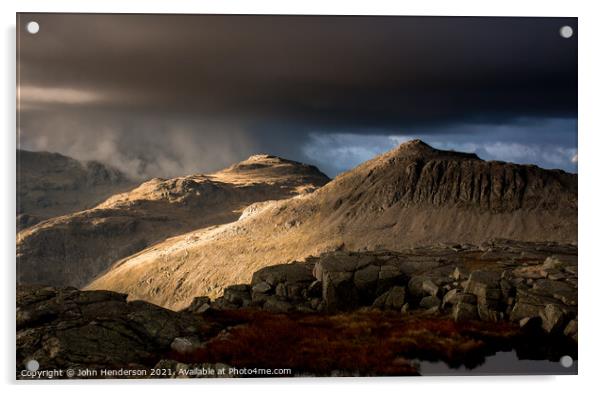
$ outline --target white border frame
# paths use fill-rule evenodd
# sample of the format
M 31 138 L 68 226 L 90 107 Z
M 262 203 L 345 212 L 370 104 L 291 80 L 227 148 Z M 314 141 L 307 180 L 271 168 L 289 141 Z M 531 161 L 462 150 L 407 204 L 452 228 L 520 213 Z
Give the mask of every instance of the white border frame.
M 3 26 L 2 87 L 2 118 L 5 122 L 2 135 L 2 164 L 4 188 L 2 195 L 2 218 L 1 235 L 4 272 L 3 276 L 4 308 L 1 326 L 4 343 L 0 366 L 3 381 L 11 390 L 16 387 L 14 380 L 15 348 L 14 280 L 15 231 L 14 224 L 15 200 L 15 12 L 106 12 L 129 13 L 198 13 L 392 15 L 491 16 L 566 16 L 579 18 L 579 200 L 582 213 L 579 217 L 580 314 L 580 329 L 579 376 L 539 377 L 457 377 L 309 379 L 222 381 L 107 381 L 102 383 L 67 381 L 39 384 L 17 384 L 27 389 L 46 390 L 103 392 L 117 388 L 130 389 L 135 387 L 156 391 L 173 388 L 178 389 L 210 390 L 273 389 L 299 391 L 320 387 L 330 389 L 341 386 L 350 391 L 365 392 L 369 385 L 376 384 L 378 390 L 419 389 L 429 391 L 465 391 L 469 389 L 506 392 L 511 389 L 539 389 L 562 392 L 585 389 L 600 384 L 597 379 L 600 342 L 598 330 L 602 326 L 598 302 L 601 295 L 596 289 L 602 276 L 600 271 L 598 229 L 600 222 L 601 169 L 600 157 L 602 125 L 599 99 L 602 62 L 599 46 L 602 37 L 599 7 L 592 1 L 585 2 L 548 0 L 544 1 L 510 0 L 495 2 L 467 0 L 438 0 L 414 2 L 373 0 L 367 1 L 321 1 L 311 0 L 286 2 L 274 0 L 185 1 L 163 0 L 128 1 L 104 0 L 85 1 L 69 0 L 23 0 L 11 3 L 5 0 L 0 3 Z

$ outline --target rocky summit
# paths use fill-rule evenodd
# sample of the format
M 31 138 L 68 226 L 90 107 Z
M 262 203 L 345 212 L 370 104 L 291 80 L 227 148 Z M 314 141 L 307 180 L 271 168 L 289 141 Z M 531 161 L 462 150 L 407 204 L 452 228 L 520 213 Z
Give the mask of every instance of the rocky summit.
M 194 175 L 171 179 L 152 179 L 127 192 L 112 196 L 94 208 L 44 221 L 19 233 L 17 239 L 17 278 L 19 283 L 82 287 L 117 261 L 175 235 L 237 220 L 246 207 L 255 202 L 286 198 L 311 192 L 330 180 L 315 167 L 268 155 L 257 155 L 219 172 L 203 175 Z
M 329 251 L 359 252 L 380 250 L 399 251 L 415 246 L 426 246 L 443 242 L 479 244 L 494 238 L 534 242 L 549 241 L 573 244 L 577 239 L 577 176 L 558 170 L 546 170 L 533 166 L 482 160 L 473 154 L 437 150 L 418 140 L 402 144 L 396 148 L 338 176 L 315 192 L 284 200 L 258 203 L 247 207 L 237 222 L 189 232 L 157 244 L 122 260 L 92 282 L 87 288 L 114 290 L 173 309 L 185 308 L 194 297 L 207 296 L 217 298 L 228 285 L 248 283 L 255 272 L 266 266 L 306 260 Z

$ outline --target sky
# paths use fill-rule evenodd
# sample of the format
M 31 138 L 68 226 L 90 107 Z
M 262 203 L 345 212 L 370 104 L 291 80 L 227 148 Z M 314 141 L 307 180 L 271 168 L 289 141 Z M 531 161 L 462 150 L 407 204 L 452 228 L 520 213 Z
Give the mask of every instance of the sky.
M 86 160 L 97 160 L 113 165 L 134 178 L 178 176 L 216 170 L 262 152 L 316 165 L 331 177 L 408 140 L 418 138 L 438 148 L 477 153 L 483 159 L 516 162 L 577 172 L 577 18 L 376 17 L 372 16 L 153 15 L 111 14 L 27 14 L 18 14 L 18 148 L 51 151 Z M 41 27 L 37 34 L 27 33 L 26 23 L 36 21 Z M 574 31 L 572 38 L 561 37 L 560 28 L 569 25 Z

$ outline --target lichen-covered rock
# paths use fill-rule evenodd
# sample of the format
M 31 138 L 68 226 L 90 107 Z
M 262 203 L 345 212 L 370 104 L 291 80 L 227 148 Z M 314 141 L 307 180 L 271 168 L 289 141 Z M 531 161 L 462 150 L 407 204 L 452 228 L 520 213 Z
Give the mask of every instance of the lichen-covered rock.
M 567 318 L 568 314 L 566 310 L 558 305 L 554 304 L 547 304 L 542 311 L 540 309 L 540 316 L 542 320 L 542 328 L 548 332 L 554 334 L 562 332 L 567 322 Z
M 533 243 L 497 240 L 484 247 L 461 245 L 420 246 L 404 252 L 378 251 L 354 252 L 340 250 L 309 258 L 306 262 L 278 265 L 259 270 L 254 276 L 251 289 L 252 301 L 241 306 L 241 301 L 234 303 L 232 289 L 228 289 L 223 297 L 216 300 L 212 306 L 220 308 L 257 307 L 276 312 L 299 311 L 303 312 L 322 311 L 335 312 L 350 311 L 363 307 L 372 307 L 399 311 L 404 305 L 406 312 L 424 312 L 435 308 L 444 314 L 493 322 L 507 320 L 518 323 L 525 318 L 538 318 L 548 304 L 560 305 L 569 315 L 577 315 L 576 269 L 571 269 L 576 263 L 576 247 L 551 243 Z M 519 277 L 522 273 L 542 270 L 546 260 L 548 275 L 545 279 L 539 273 L 531 278 Z M 563 279 L 553 280 L 549 274 L 552 268 L 562 269 Z M 545 258 L 551 255 L 560 255 L 557 263 Z M 466 260 L 478 262 L 476 271 Z M 247 287 L 235 291 L 234 295 L 247 291 Z M 467 280 L 459 282 L 453 278 Z
M 21 286 L 17 290 L 17 368 L 22 369 L 27 359 L 37 359 L 41 369 L 64 368 L 101 368 L 130 367 L 134 364 L 150 366 L 158 360 L 157 356 L 171 349 L 175 339 L 181 336 L 199 342 L 206 338 L 212 327 L 190 313 L 178 313 L 141 301 L 126 302 L 126 295 L 105 291 L 79 291 L 68 288 L 64 289 L 47 287 Z

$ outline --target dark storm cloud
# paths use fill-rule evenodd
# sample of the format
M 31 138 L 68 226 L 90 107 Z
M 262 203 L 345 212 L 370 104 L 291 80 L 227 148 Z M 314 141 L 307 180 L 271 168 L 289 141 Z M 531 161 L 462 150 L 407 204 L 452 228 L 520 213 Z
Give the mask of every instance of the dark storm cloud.
M 531 119 L 577 117 L 577 38 L 564 39 L 557 33 L 562 25 L 577 27 L 576 18 L 493 18 L 273 16 L 21 14 L 19 30 L 22 141 L 33 145 L 36 138 L 57 132 L 67 139 L 76 131 L 92 141 L 100 128 L 115 133 L 119 146 L 122 134 L 129 133 L 127 141 L 144 145 L 151 134 L 160 147 L 179 128 L 200 129 L 185 133 L 194 143 L 205 143 L 203 130 L 211 129 L 216 142 L 234 129 L 251 142 L 232 147 L 232 141 L 221 140 L 231 153 L 226 162 L 257 148 L 302 159 L 301 145 L 308 142 L 312 133 L 330 134 L 395 135 L 409 130 L 432 134 L 447 134 L 451 125 L 482 124 L 511 124 Z M 31 19 L 40 22 L 41 32 L 35 35 L 24 34 L 24 24 Z M 149 122 L 158 131 L 145 134 Z M 47 124 L 58 124 L 51 131 Z

